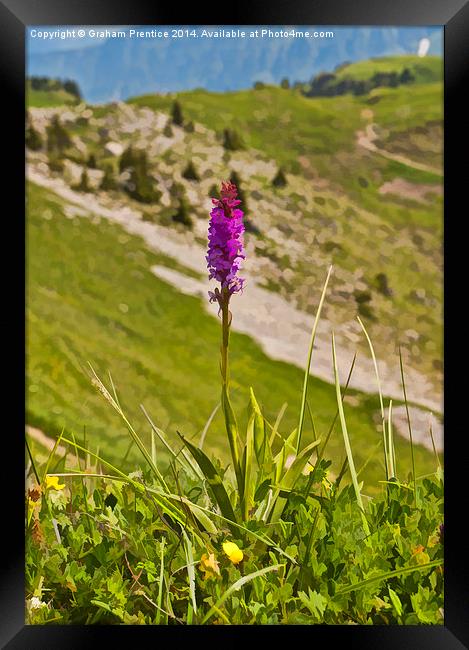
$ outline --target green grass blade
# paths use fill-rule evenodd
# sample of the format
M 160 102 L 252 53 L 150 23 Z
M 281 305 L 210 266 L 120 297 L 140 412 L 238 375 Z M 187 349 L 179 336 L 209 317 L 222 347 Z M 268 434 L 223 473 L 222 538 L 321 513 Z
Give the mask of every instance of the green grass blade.
M 202 449 L 205 441 L 205 438 L 211 423 L 221 405 L 220 401 L 212 411 L 203 429 L 199 443 L 199 448 Z
M 243 458 L 243 465 L 244 483 L 241 501 L 241 508 L 244 521 L 247 521 L 249 514 L 249 510 L 252 505 L 253 485 L 252 472 L 254 445 L 254 439 L 255 417 L 254 413 L 251 413 L 248 423 L 247 428 L 246 443 Z
M 392 424 L 392 400 L 390 400 L 388 412 L 388 423 L 387 427 L 388 443 L 389 459 L 390 463 L 389 474 L 389 478 L 396 478 L 395 453 Z
M 157 605 L 158 607 L 156 615 L 156 625 L 160 624 L 162 607 L 163 590 L 164 576 L 164 549 L 165 539 L 166 538 L 162 537 L 160 542 L 161 546 L 160 557 L 160 566 L 159 583 Z
M 273 497 L 271 504 L 271 509 L 272 513 L 271 518 L 271 523 L 276 523 L 280 518 L 286 503 L 287 499 L 283 497 L 279 496 L 282 489 L 292 490 L 297 481 L 308 462 L 313 449 L 319 445 L 320 440 L 316 440 L 303 449 L 301 453 L 295 459 L 284 475 Z
M 358 590 L 375 582 L 386 580 L 403 575 L 405 575 L 417 571 L 422 571 L 443 565 L 444 559 L 438 559 L 425 564 L 417 565 L 409 567 L 405 567 L 396 570 L 381 574 L 353 584 L 338 590 L 335 595 L 339 596 Z
M 369 526 L 364 513 L 364 509 L 353 458 L 344 412 L 339 379 L 336 354 L 335 341 L 334 333 L 332 333 L 332 348 L 333 358 L 334 376 L 339 414 L 344 441 L 347 455 L 350 474 L 352 479 L 352 483 L 354 488 L 358 505 L 362 514 L 363 524 L 365 532 L 367 536 L 370 534 Z
M 296 447 L 296 455 L 298 455 L 300 449 L 302 433 L 304 422 L 307 393 L 308 381 L 310 372 L 311 360 L 316 332 L 320 317 L 326 293 L 327 287 L 333 266 L 330 266 L 322 292 L 312 329 L 307 361 L 304 378 L 301 404 L 298 425 L 298 437 Z
M 211 490 L 215 500 L 224 516 L 231 521 L 236 522 L 236 517 L 229 498 L 223 483 L 222 479 L 215 468 L 213 464 L 204 452 L 184 438 L 184 437 L 178 430 L 178 434 L 183 442 L 187 447 L 203 473 Z
M 384 405 L 377 361 L 373 346 L 370 338 L 364 325 L 358 315 L 357 319 L 366 337 L 370 350 L 373 362 L 376 377 L 379 396 L 382 422 L 382 427 L 383 443 L 385 463 L 386 478 L 388 481 L 390 477 L 388 472 L 389 462 L 389 451 L 386 438 L 386 422 L 385 418 Z
M 270 566 L 251 573 L 241 578 L 228 588 L 215 604 L 210 609 L 201 621 L 201 625 L 207 622 L 233 593 L 249 582 L 271 571 L 276 571 L 283 565 L 279 564 Z
M 54 445 L 48 457 L 40 484 L 44 484 L 46 476 L 52 459 L 58 446 L 59 446 L 61 440 L 62 440 L 64 432 L 63 428 L 59 436 L 56 440 Z
M 413 441 L 412 431 L 409 411 L 406 390 L 404 372 L 402 358 L 401 348 L 399 345 L 399 354 L 401 377 L 402 385 L 408 425 L 410 445 L 411 449 L 411 455 L 412 469 L 414 488 L 414 502 L 416 506 L 417 504 L 416 476 L 415 467 L 415 463 Z
M 186 554 L 187 569 L 189 580 L 189 589 L 191 597 L 192 605 L 194 613 L 197 614 L 197 605 L 195 593 L 195 579 L 194 560 L 193 556 L 192 545 L 187 534 L 183 528 L 182 532 L 184 541 L 185 554 Z
M 282 406 L 277 416 L 276 420 L 272 429 L 271 435 L 269 440 L 269 444 L 272 454 L 272 447 L 276 436 L 280 436 L 278 429 L 282 420 L 288 404 L 285 402 Z

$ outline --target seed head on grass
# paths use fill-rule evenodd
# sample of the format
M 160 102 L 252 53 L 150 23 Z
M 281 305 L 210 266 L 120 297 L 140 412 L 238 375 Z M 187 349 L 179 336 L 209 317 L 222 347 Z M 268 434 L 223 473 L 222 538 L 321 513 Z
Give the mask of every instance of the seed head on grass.
M 238 207 L 241 202 L 238 198 L 238 190 L 235 184 L 228 182 L 223 182 L 221 186 L 220 199 L 212 198 L 213 208 L 210 213 L 210 221 L 208 231 L 208 249 L 206 259 L 209 272 L 209 279 L 214 279 L 220 282 L 220 287 L 209 293 L 210 302 L 218 302 L 221 308 L 223 302 L 228 302 L 231 295 L 242 291 L 245 280 L 237 275 L 245 256 L 243 235 L 245 230 L 243 220 L 244 212 Z

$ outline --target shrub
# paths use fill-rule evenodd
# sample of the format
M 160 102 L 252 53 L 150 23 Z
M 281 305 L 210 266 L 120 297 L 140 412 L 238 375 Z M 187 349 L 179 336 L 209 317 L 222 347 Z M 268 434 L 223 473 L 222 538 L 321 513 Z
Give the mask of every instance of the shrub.
M 104 174 L 100 184 L 100 189 L 107 191 L 116 190 L 118 187 L 117 181 L 116 181 L 113 168 L 111 164 L 106 164 L 104 168 Z
M 96 157 L 94 153 L 90 153 L 86 163 L 89 168 L 96 169 L 97 167 Z
M 180 197 L 179 204 L 176 210 L 172 216 L 172 220 L 177 223 L 179 223 L 191 229 L 193 226 L 193 220 L 190 214 L 188 203 L 185 197 Z
M 79 183 L 71 187 L 75 190 L 82 192 L 88 192 L 92 191 L 92 189 L 89 184 L 89 179 L 87 169 L 86 171 L 86 167 L 82 172 L 81 177 Z
M 68 132 L 61 123 L 58 115 L 56 113 L 52 118 L 50 124 L 46 127 L 47 139 L 47 150 L 50 152 L 54 152 L 61 153 L 72 144 L 70 136 Z
M 174 136 L 173 131 L 171 127 L 171 123 L 168 121 L 163 130 L 163 135 L 168 138 L 170 138 Z
M 272 181 L 272 185 L 275 187 L 279 188 L 284 187 L 287 185 L 287 180 L 284 171 L 282 167 L 281 166 L 278 170 L 277 174 L 275 176 Z
M 194 132 L 195 129 L 193 121 L 189 121 L 184 125 L 184 129 L 187 133 L 191 133 Z
M 57 153 L 49 152 L 48 157 L 48 166 L 51 171 L 56 172 L 64 172 L 64 164 L 63 159 L 58 156 Z
M 226 128 L 223 132 L 223 145 L 226 150 L 230 151 L 234 151 L 243 149 L 244 145 L 240 135 L 235 129 Z
M 33 151 L 39 151 L 43 146 L 43 142 L 42 138 L 40 134 L 34 127 L 30 122 L 26 128 L 25 141 L 26 147 Z
M 123 153 L 119 161 L 119 168 L 120 172 L 129 171 L 129 178 L 124 185 L 124 189 L 131 198 L 143 203 L 150 203 L 158 201 L 162 194 L 154 186 L 154 181 L 149 171 L 148 162 L 146 151 L 134 149 L 130 145 Z

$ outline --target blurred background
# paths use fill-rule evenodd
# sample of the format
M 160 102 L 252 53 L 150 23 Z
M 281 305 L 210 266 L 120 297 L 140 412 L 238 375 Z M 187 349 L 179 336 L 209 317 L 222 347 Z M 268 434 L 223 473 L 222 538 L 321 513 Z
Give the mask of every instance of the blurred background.
M 228 451 L 219 409 L 219 326 L 216 307 L 208 304 L 205 254 L 209 210 L 222 180 L 230 179 L 238 185 L 246 217 L 245 292 L 232 300 L 231 381 L 233 400 L 240 421 L 245 423 L 249 386 L 253 388 L 271 425 L 286 403 L 280 431 L 286 436 L 296 425 L 311 326 L 329 265 L 334 269 L 313 354 L 305 442 L 315 434 L 324 438 L 336 413 L 330 334 L 335 331 L 341 380 L 345 385 L 355 351 L 357 356 L 344 404 L 357 467 L 370 494 L 383 476 L 378 388 L 368 345 L 356 316 L 360 316 L 375 347 L 386 409 L 391 398 L 399 474 L 405 479 L 411 466 L 399 357 L 402 352 L 418 476 L 435 470 L 430 427 L 439 453 L 443 450 L 442 399 L 442 299 L 443 85 L 442 28 L 320 28 L 334 33 L 330 38 L 233 38 L 198 25 L 181 38 L 129 38 L 130 27 L 97 27 L 93 37 L 41 39 L 29 27 L 27 62 L 26 150 L 27 158 L 27 430 L 36 454 L 44 453 L 63 428 L 111 460 L 134 466 L 140 460 L 119 417 L 91 384 L 89 362 L 109 387 L 111 374 L 122 406 L 142 438 L 150 440 L 150 427 L 140 405 L 174 441 L 177 429 L 227 461 Z M 345 457 L 340 426 L 334 427 L 327 453 L 336 472 Z M 67 30 L 53 25 L 40 31 Z

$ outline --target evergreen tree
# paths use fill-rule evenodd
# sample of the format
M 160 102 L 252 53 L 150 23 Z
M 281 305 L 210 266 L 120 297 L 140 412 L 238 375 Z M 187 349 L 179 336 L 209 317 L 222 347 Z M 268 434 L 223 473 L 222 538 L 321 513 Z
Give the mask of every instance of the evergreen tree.
M 91 188 L 89 184 L 89 179 L 87 170 L 84 168 L 81 175 L 80 182 L 71 188 L 77 191 L 84 192 L 90 192 Z
M 61 153 L 72 144 L 71 139 L 67 131 L 61 123 L 57 114 L 55 114 L 52 119 L 46 130 L 47 134 L 47 148 L 49 152 Z
M 223 144 L 224 148 L 230 151 L 234 151 L 236 150 L 243 149 L 244 146 L 241 138 L 239 134 L 236 130 L 227 128 L 223 132 Z
M 273 186 L 278 188 L 285 187 L 287 184 L 287 180 L 284 172 L 282 167 L 280 167 L 275 177 L 273 178 L 272 183 Z
M 41 149 L 43 145 L 43 141 L 41 136 L 39 132 L 35 129 L 28 115 L 27 117 L 27 121 L 25 137 L 25 143 L 28 148 L 33 151 L 37 151 Z
M 148 161 L 146 151 L 133 149 L 131 144 L 123 153 L 119 161 L 119 172 L 129 171 L 129 178 L 125 186 L 125 190 L 129 195 L 136 200 L 145 203 L 150 203 L 158 201 L 162 194 L 154 188 L 154 182 L 149 170 Z
M 190 213 L 188 203 L 184 195 L 179 201 L 179 205 L 176 209 L 176 212 L 173 214 L 172 219 L 174 222 L 179 223 L 191 229 L 193 225 L 193 221 Z
M 213 184 L 209 189 L 208 195 L 210 198 L 214 198 L 219 199 L 220 197 L 219 189 L 217 185 L 215 184 Z
M 163 135 L 168 138 L 174 137 L 173 136 L 173 131 L 171 127 L 171 123 L 168 121 L 163 130 Z
M 190 180 L 198 181 L 201 179 L 200 178 L 198 174 L 192 161 L 189 161 L 182 173 L 183 178 Z
M 104 175 L 101 181 L 100 188 L 105 191 L 108 191 L 117 189 L 117 184 L 116 180 L 114 176 L 112 165 L 107 164 L 104 169 Z
M 285 77 L 285 78 L 282 79 L 280 83 L 280 87 L 284 89 L 288 89 L 290 88 L 290 84 L 289 79 Z
M 97 168 L 96 158 L 94 153 L 91 153 L 88 158 L 87 162 L 87 166 L 90 168 L 95 169 Z
M 173 125 L 174 124 L 178 126 L 182 126 L 184 122 L 181 105 L 180 105 L 179 101 L 175 100 L 172 105 L 171 113 Z
M 241 202 L 240 208 L 246 212 L 247 210 L 247 202 L 245 193 L 242 186 L 242 182 L 240 177 L 234 169 L 231 173 L 229 181 L 234 184 L 235 184 L 238 190 L 238 197 Z

